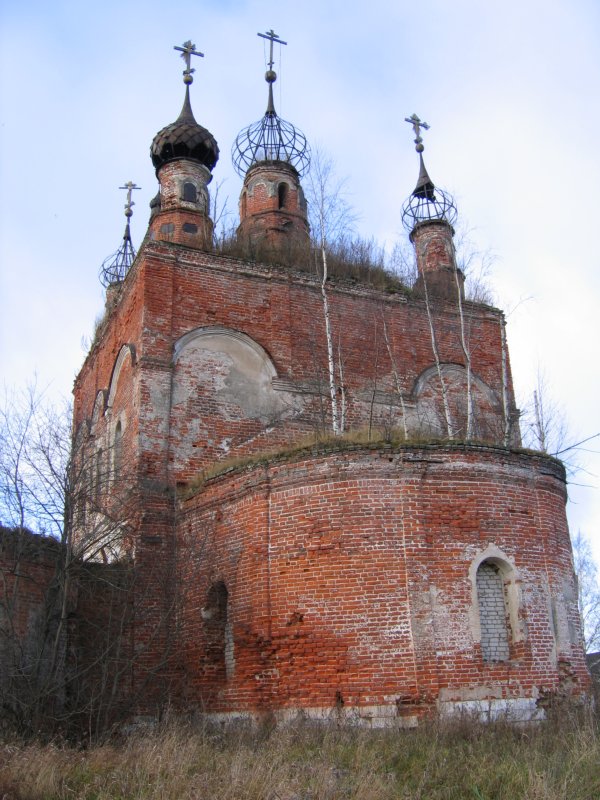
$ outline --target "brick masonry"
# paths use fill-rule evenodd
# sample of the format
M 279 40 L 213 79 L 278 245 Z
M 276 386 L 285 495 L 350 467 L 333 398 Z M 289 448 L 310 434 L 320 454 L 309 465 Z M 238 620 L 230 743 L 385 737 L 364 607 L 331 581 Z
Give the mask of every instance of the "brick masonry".
M 223 715 L 267 713 L 347 716 L 369 724 L 411 724 L 425 712 L 488 708 L 534 717 L 551 696 L 586 694 L 589 681 L 584 662 L 565 509 L 565 476 L 561 465 L 550 458 L 521 451 L 509 364 L 503 376 L 503 315 L 497 309 L 462 301 L 472 372 L 474 439 L 469 445 L 442 441 L 447 437 L 439 375 L 446 388 L 453 429 L 459 442 L 466 434 L 466 364 L 448 246 L 449 229 L 423 228 L 420 238 L 432 242 L 420 271 L 441 288 L 432 294 L 430 311 L 441 364 L 435 365 L 426 301 L 421 292 L 384 291 L 343 279 L 327 283 L 333 335 L 343 368 L 347 426 L 393 440 L 406 428 L 412 445 L 342 445 L 282 452 L 331 427 L 322 298 L 318 278 L 310 272 L 248 262 L 208 252 L 182 229 L 194 213 L 175 188 L 158 214 L 126 280 L 113 294 L 96 340 L 75 383 L 75 423 L 79 448 L 106 453 L 110 470 L 116 439 L 123 478 L 136 502 L 129 520 L 137 575 L 131 686 L 146 688 L 139 710 L 151 714 L 164 702 Z M 279 196 L 260 169 L 245 186 L 245 224 L 260 225 L 301 202 L 296 184 Z M 178 186 L 177 161 L 167 165 L 169 187 Z M 175 237 L 160 235 L 163 224 L 174 224 Z M 250 465 L 235 467 L 233 459 L 250 459 Z M 497 598 L 494 622 L 489 596 Z
M 376 722 L 382 706 L 395 708 L 394 715 L 410 716 L 466 700 L 540 700 L 562 689 L 558 661 L 567 662 L 580 691 L 587 686 L 574 592 L 564 594 L 564 579 L 572 573 L 566 526 L 561 514 L 565 498 L 563 469 L 553 460 L 494 448 L 438 445 L 427 447 L 353 447 L 333 452 L 310 452 L 216 477 L 183 504 L 179 524 L 181 615 L 186 704 L 206 704 L 215 710 L 272 708 L 352 709 Z M 234 667 L 225 671 L 223 647 L 220 671 L 205 643 L 210 635 L 202 615 L 211 585 L 228 586 L 228 617 L 232 630 Z M 474 578 L 490 559 L 504 567 L 514 595 L 513 621 L 504 609 L 505 587 L 500 579 L 501 613 L 495 621 L 495 652 L 489 654 L 490 626 L 480 619 L 489 593 Z M 507 651 L 497 645 L 503 629 Z

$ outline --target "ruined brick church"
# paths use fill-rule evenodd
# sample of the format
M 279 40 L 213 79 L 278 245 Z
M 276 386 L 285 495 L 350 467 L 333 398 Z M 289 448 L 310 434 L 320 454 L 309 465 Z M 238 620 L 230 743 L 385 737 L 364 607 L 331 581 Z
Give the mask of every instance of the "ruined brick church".
M 452 198 L 433 183 L 423 163 L 422 122 L 412 115 L 420 169 L 416 189 L 405 175 L 394 176 L 409 198 L 397 206 L 415 251 L 418 278 L 410 289 L 391 279 L 384 285 L 340 273 L 325 280 L 322 243 L 311 243 L 302 179 L 307 173 L 310 149 L 300 131 L 277 115 L 273 101 L 273 58 L 269 63 L 267 113 L 235 139 L 232 158 L 242 178 L 236 255 L 215 248 L 208 189 L 220 151 L 212 134 L 195 120 L 190 97 L 192 44 L 183 45 L 185 96 L 180 116 L 156 134 L 150 150 L 159 184 L 146 236 L 133 260 L 128 225 L 120 258 L 104 271 L 107 294 L 105 317 L 75 383 L 75 443 L 92 458 L 96 494 L 115 507 L 127 495 L 121 551 L 102 553 L 108 559 L 131 558 L 137 577 L 130 635 L 133 656 L 125 682 L 139 693 L 138 712 L 152 714 L 162 705 L 208 712 L 218 718 L 254 717 L 343 719 L 365 725 L 414 724 L 421 716 L 466 710 L 521 719 L 538 717 L 552 697 L 584 695 L 588 685 L 565 510 L 566 482 L 563 464 L 543 453 L 522 450 L 501 310 L 466 299 L 453 245 L 456 211 Z

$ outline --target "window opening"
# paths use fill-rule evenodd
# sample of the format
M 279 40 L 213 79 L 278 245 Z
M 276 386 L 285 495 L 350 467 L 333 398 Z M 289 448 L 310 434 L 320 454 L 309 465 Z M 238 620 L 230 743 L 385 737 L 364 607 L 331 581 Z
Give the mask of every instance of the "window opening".
M 186 202 L 197 203 L 197 191 L 196 187 L 193 183 L 187 182 L 183 184 L 183 200 Z
M 102 490 L 102 483 L 103 477 L 102 473 L 103 465 L 103 453 L 102 448 L 99 448 L 96 453 L 95 474 L 95 481 L 94 492 L 96 500 L 99 500 Z
M 288 185 L 285 183 L 280 183 L 278 187 L 278 208 L 281 209 L 287 207 L 288 197 Z
M 509 634 L 505 588 L 503 578 L 498 566 L 490 561 L 484 561 L 479 566 L 476 576 L 476 584 L 479 608 L 481 639 L 481 648 L 483 660 L 489 662 L 508 660 L 510 655 Z
M 218 680 L 223 680 L 233 675 L 234 665 L 234 646 L 232 629 L 228 612 L 228 591 L 224 582 L 220 581 L 211 586 L 208 593 L 206 607 L 201 611 L 205 622 L 206 646 L 206 672 L 208 676 Z
M 117 423 L 115 430 L 114 441 L 113 464 L 114 480 L 117 481 L 121 478 L 122 454 L 122 425 L 120 419 Z

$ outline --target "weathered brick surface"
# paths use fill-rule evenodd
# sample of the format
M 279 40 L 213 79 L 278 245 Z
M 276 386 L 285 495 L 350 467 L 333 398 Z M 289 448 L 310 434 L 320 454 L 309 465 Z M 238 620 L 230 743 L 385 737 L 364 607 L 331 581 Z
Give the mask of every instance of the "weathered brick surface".
M 27 531 L 13 531 L 9 529 L 0 528 L 0 659 L 3 647 L 13 640 L 26 650 L 28 646 L 28 639 L 33 649 L 39 645 L 39 637 L 44 635 L 44 627 L 47 622 L 46 615 L 52 604 L 49 599 L 56 576 L 62 553 L 59 542 L 49 537 L 37 536 Z
M 534 697 L 560 690 L 558 659 L 568 662 L 581 690 L 588 684 L 578 630 L 563 622 L 575 619 L 574 597 L 564 594 L 564 580 L 572 576 L 564 515 L 556 513 L 553 536 L 540 534 L 539 502 L 549 491 L 557 513 L 564 505 L 564 478 L 561 468 L 550 460 L 490 449 L 439 446 L 428 448 L 355 449 L 276 462 L 216 478 L 185 503 L 180 522 L 181 635 L 186 671 L 186 700 L 221 710 L 236 708 L 324 707 L 374 705 L 427 708 L 437 700 Z M 493 661 L 483 659 L 478 624 L 479 610 L 472 566 L 490 550 L 515 568 L 518 588 L 517 630 L 507 629 L 511 645 L 508 659 Z M 227 585 L 234 646 L 234 673 L 215 682 L 206 653 L 207 629 L 202 615 L 210 587 L 219 581 Z
M 119 423 L 128 464 L 126 483 L 138 500 L 132 523 L 137 572 L 133 686 L 148 686 L 146 712 L 168 699 L 221 712 L 301 708 L 309 710 L 363 708 L 379 718 L 412 716 L 436 705 L 485 700 L 535 700 L 569 686 L 579 693 L 586 685 L 564 507 L 564 472 L 554 461 L 496 447 L 367 448 L 272 461 L 211 480 L 182 504 L 176 493 L 220 460 L 266 452 L 330 427 L 323 307 L 318 282 L 310 273 L 250 263 L 198 250 L 182 238 L 173 242 L 148 237 L 75 383 L 75 418 L 92 450 L 102 445 L 110 454 Z M 424 298 L 388 293 L 342 280 L 329 284 L 332 329 L 343 367 L 348 427 L 403 431 L 402 408 L 412 435 L 443 438 L 446 429 Z M 465 329 L 471 354 L 476 438 L 491 443 L 503 442 L 501 312 L 465 302 Z M 432 317 L 454 430 L 464 438 L 466 374 L 457 303 L 432 297 Z M 500 566 L 506 598 L 508 658 L 483 658 L 476 570 L 485 559 Z M 515 418 L 514 398 L 508 370 L 507 411 Z M 162 210 L 178 225 L 190 210 Z M 518 430 L 512 430 L 511 445 L 519 446 Z
M 123 299 L 107 323 L 102 341 L 91 353 L 76 384 L 77 421 L 91 417 L 93 400 L 99 390 L 107 390 L 118 351 L 125 342 L 135 346 L 137 365 L 136 405 L 130 414 L 139 426 L 142 472 L 152 475 L 166 468 L 165 447 L 178 467 L 170 482 L 187 480 L 215 459 L 259 449 L 327 425 L 326 349 L 322 303 L 317 282 L 304 274 L 276 268 L 269 269 L 165 243 L 147 242 L 132 274 L 125 283 Z M 399 374 L 408 416 L 413 426 L 438 434 L 443 430 L 443 414 L 423 301 L 342 284 L 331 286 L 330 299 L 334 336 L 340 340 L 349 426 L 399 427 L 401 414 L 394 370 Z M 191 331 L 215 326 L 244 334 L 263 349 L 275 376 L 271 419 L 249 415 L 235 403 L 228 409 L 211 384 L 217 373 L 204 385 L 195 378 L 196 366 L 185 353 L 173 364 L 175 343 Z M 495 310 L 467 304 L 466 311 L 476 398 L 476 429 L 480 437 L 498 440 L 502 430 L 500 336 L 501 314 Z M 447 302 L 434 308 L 436 333 L 457 428 L 464 426 L 464 382 L 464 356 L 460 347 L 457 308 Z M 186 438 L 187 428 L 199 420 L 215 434 Z M 384 325 L 390 341 L 394 366 L 385 347 Z M 168 429 L 181 431 L 168 445 Z M 195 451 L 184 459 L 181 454 L 186 448 Z
M 248 172 L 245 178 L 239 204 L 240 224 L 238 230 L 238 236 L 247 241 L 264 243 L 268 245 L 284 247 L 292 241 L 306 243 L 308 239 L 307 207 L 297 172 L 291 165 L 280 162 L 263 162 L 253 166 Z

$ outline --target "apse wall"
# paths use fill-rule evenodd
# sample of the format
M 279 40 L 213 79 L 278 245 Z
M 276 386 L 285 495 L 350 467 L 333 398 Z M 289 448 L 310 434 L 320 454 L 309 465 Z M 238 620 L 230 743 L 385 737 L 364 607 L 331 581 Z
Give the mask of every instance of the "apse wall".
M 319 717 L 343 713 L 368 724 L 413 723 L 424 713 L 476 707 L 508 711 L 520 717 L 535 717 L 550 698 L 566 693 L 581 694 L 587 687 L 565 510 L 564 468 L 552 458 L 492 447 L 432 444 L 427 446 L 341 446 L 335 449 L 313 449 L 233 470 L 207 481 L 196 495 L 183 502 L 178 523 L 178 568 L 181 588 L 180 637 L 186 701 L 217 713 L 236 714 L 277 710 L 284 716 L 302 712 Z

